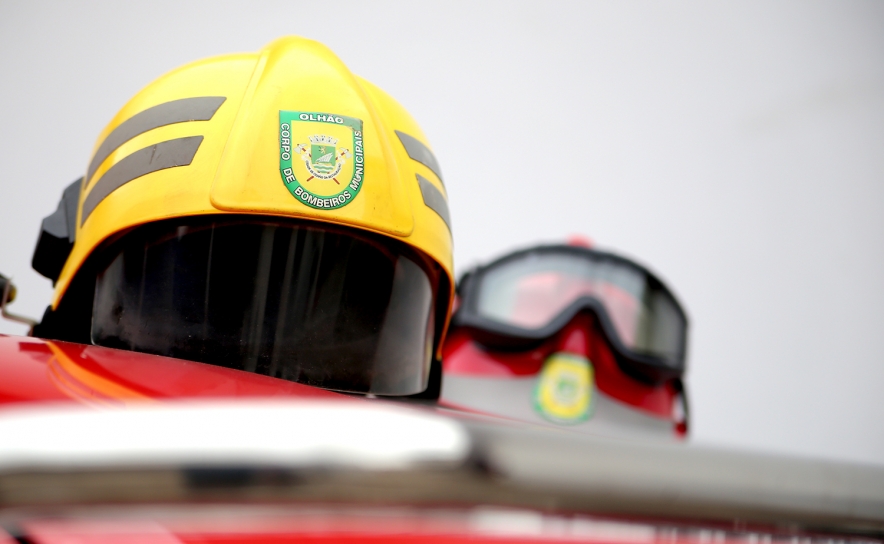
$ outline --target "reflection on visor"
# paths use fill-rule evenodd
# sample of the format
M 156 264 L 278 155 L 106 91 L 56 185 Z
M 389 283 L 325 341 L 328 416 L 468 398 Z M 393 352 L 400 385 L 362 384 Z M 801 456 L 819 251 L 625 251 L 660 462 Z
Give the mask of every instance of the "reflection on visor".
M 594 257 L 589 254 L 545 253 L 530 253 L 489 268 L 482 277 L 478 292 L 477 313 L 481 316 L 504 324 L 531 330 L 542 329 L 578 300 L 585 296 L 598 301 L 613 326 L 617 338 L 625 347 L 638 352 L 675 359 L 681 354 L 685 325 L 684 320 L 671 296 L 647 276 L 642 270 L 623 261 Z
M 194 226 L 151 225 L 131 234 L 123 241 L 123 248 L 97 278 L 92 331 L 94 343 L 221 365 L 335 390 L 406 396 L 426 389 L 434 334 L 433 282 L 417 260 L 392 244 L 381 244 L 354 232 L 261 221 L 228 221 Z

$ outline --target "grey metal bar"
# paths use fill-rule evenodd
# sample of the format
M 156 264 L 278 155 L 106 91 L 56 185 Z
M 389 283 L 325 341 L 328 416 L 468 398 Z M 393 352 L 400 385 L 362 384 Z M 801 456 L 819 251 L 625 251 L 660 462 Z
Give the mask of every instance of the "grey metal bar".
M 811 527 L 884 531 L 884 466 L 863 465 L 678 444 L 655 444 L 583 435 L 555 429 L 474 422 L 466 423 L 487 465 L 509 485 L 556 497 L 558 504 L 578 509 L 637 515 L 700 518 L 729 521 L 736 519 L 777 524 L 790 523 Z

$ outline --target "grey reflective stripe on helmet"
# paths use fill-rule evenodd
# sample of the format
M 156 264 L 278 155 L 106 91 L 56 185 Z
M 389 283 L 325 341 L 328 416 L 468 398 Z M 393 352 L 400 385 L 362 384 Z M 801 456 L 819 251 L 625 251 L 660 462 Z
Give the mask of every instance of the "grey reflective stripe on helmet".
M 87 186 L 96 170 L 112 152 L 129 140 L 145 132 L 167 125 L 191 121 L 201 121 L 210 120 L 227 97 L 193 97 L 166 102 L 147 109 L 133 116 L 121 124 L 108 135 L 99 147 L 90 163 L 85 182 Z
M 440 167 L 434 155 L 427 146 L 417 139 L 407 134 L 397 130 L 395 131 L 406 150 L 410 158 L 425 165 L 437 176 L 444 187 L 444 182 L 442 178 Z
M 141 176 L 164 169 L 169 168 L 190 165 L 203 139 L 203 136 L 192 136 L 161 142 L 134 152 L 121 160 L 113 166 L 96 182 L 84 201 L 82 211 L 81 226 L 99 203 L 111 193 L 125 184 Z
M 419 174 L 415 174 L 417 178 L 425 205 L 434 211 L 441 217 L 448 227 L 451 232 L 451 222 L 446 198 L 440 190 L 428 180 Z

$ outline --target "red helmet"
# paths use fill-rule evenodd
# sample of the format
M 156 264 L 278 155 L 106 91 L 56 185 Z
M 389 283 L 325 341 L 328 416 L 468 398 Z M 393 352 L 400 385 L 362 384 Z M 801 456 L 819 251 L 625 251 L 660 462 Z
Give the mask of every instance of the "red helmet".
M 571 426 L 578 430 L 619 435 L 648 435 L 685 437 L 687 430 L 687 402 L 682 380 L 685 368 L 688 319 L 677 299 L 660 279 L 644 267 L 628 259 L 581 245 L 543 245 L 511 253 L 465 274 L 457 286 L 459 302 L 452 321 L 452 329 L 443 349 L 444 378 L 441 401 L 448 405 L 522 420 Z

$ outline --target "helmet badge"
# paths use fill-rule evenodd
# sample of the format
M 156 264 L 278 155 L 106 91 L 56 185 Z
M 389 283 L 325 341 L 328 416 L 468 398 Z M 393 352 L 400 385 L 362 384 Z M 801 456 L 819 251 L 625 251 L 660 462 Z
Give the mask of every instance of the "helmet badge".
M 575 424 L 585 421 L 592 416 L 594 406 L 594 373 L 592 365 L 588 359 L 574 354 L 559 352 L 548 357 L 538 378 L 534 392 L 534 406 L 536 411 L 547 420 L 562 424 Z
M 358 194 L 364 181 L 364 162 L 362 121 L 355 118 L 334 114 L 314 112 L 280 111 L 280 172 L 285 186 L 293 196 L 307 206 L 318 209 L 337 209 L 350 203 Z M 299 160 L 294 160 L 294 155 L 298 156 Z

